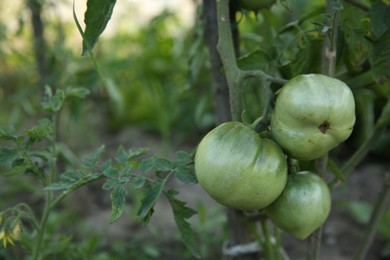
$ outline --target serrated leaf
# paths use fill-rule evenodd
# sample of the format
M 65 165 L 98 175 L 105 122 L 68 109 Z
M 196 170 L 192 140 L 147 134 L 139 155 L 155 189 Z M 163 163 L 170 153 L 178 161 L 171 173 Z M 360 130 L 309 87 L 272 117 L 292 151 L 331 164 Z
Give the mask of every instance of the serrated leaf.
M 146 148 L 142 148 L 136 147 L 137 148 L 133 148 L 129 149 L 128 154 L 129 158 L 127 159 L 131 160 L 143 155 L 147 152 L 147 149 Z
M 265 52 L 261 50 L 257 50 L 238 59 L 237 63 L 240 68 L 244 70 L 265 70 L 267 69 L 267 65 L 270 61 L 268 56 Z
M 119 181 L 117 180 L 119 179 L 114 179 L 110 178 L 106 180 L 102 187 L 105 190 L 110 190 L 115 188 L 121 185 Z
M 88 170 L 93 170 L 96 166 L 97 162 L 101 156 L 105 151 L 105 145 L 102 145 L 92 153 L 84 158 L 82 161 L 82 167 L 83 167 Z
M 196 175 L 195 175 L 192 167 L 190 166 L 180 166 L 176 168 L 175 167 L 174 172 L 175 176 L 182 182 L 188 184 L 194 184 L 198 183 L 198 181 Z
M 119 176 L 119 170 L 116 168 L 108 168 L 104 170 L 103 173 L 106 177 L 113 178 L 118 178 Z
M 154 158 L 150 158 L 145 160 L 144 160 L 140 162 L 139 169 L 140 171 L 144 173 L 152 169 L 154 165 Z
M 114 189 L 110 196 L 112 205 L 112 209 L 109 223 L 111 224 L 117 220 L 119 219 L 119 218 L 122 214 L 124 207 L 127 193 L 123 186 L 119 186 Z
M 301 48 L 295 56 L 295 58 L 291 65 L 292 77 L 302 74 L 307 73 L 315 73 L 320 71 L 321 62 L 321 58 L 322 40 L 320 39 L 311 39 L 306 42 L 304 47 Z
M 81 179 L 85 176 L 85 174 L 77 170 L 69 170 L 61 174 L 60 178 L 62 182 L 67 183 L 72 183 L 76 182 Z
M 15 141 L 17 140 L 17 136 L 15 134 L 15 129 L 11 127 L 1 127 L 0 130 L 0 139 L 3 140 L 8 140 Z
M 133 186 L 136 188 L 142 188 L 144 185 L 146 181 L 144 177 L 140 176 L 134 176 L 132 179 Z
M 119 176 L 122 177 L 129 176 L 132 172 L 133 167 L 130 165 L 126 165 L 125 167 L 121 168 L 120 168 L 119 172 Z
M 12 176 L 25 173 L 27 170 L 31 169 L 31 166 L 33 166 L 29 163 L 21 163 L 23 164 L 16 165 L 11 168 L 6 174 L 6 176 Z
M 45 120 L 41 120 L 38 125 L 30 129 L 28 129 L 27 128 L 26 133 L 29 138 L 31 142 L 36 142 L 40 141 L 44 139 L 51 139 L 53 136 L 53 126 L 51 122 L 47 119 L 43 119 Z
M 44 110 L 45 111 L 50 113 L 57 112 L 60 110 L 66 98 L 65 91 L 61 89 L 56 89 L 56 91 L 55 95 L 53 95 L 52 90 L 49 86 L 45 86 L 45 95 L 41 105 Z
M 370 61 L 373 67 L 373 73 L 377 82 L 381 85 L 385 84 L 385 83 L 390 81 L 390 28 L 385 32 L 384 32 L 381 38 L 373 44 L 371 49 L 370 56 Z
M 84 98 L 90 94 L 90 90 L 88 88 L 82 87 L 69 87 L 65 89 L 66 96 L 81 98 Z
M 19 156 L 19 152 L 17 149 L 13 148 L 4 147 L 0 147 L 0 164 L 4 164 L 9 163 L 13 161 Z
M 115 6 L 116 0 L 103 0 L 105 1 L 97 0 L 87 0 L 87 9 L 85 15 L 84 21 L 86 25 L 83 42 L 83 48 L 82 55 L 86 55 L 88 51 L 87 43 L 92 50 L 97 41 L 99 37 L 106 27 L 107 24 L 111 17 L 114 6 Z
M 141 204 L 138 210 L 137 215 L 140 216 L 144 225 L 147 225 L 154 211 L 153 208 L 156 202 L 160 196 L 163 190 L 165 185 L 168 178 L 168 177 L 161 181 L 152 183 L 144 189 L 144 197 L 141 202 Z
M 164 172 L 172 170 L 174 166 L 172 162 L 166 159 L 162 158 L 157 158 L 154 163 L 156 170 Z
M 191 154 L 185 151 L 177 151 L 176 154 L 176 160 L 178 161 L 182 161 L 187 162 L 185 161 L 190 161 L 192 160 L 191 155 Z
M 179 193 L 175 190 L 171 189 L 167 192 L 164 192 L 172 208 L 174 216 L 175 221 L 180 231 L 181 237 L 185 244 L 192 254 L 192 255 L 200 259 L 200 255 L 196 245 L 196 240 L 190 225 L 186 220 L 190 218 L 197 212 L 191 208 L 187 207 L 185 202 L 179 200 L 174 197 Z
M 372 30 L 374 34 L 377 38 L 380 38 L 386 30 L 387 31 L 390 27 L 390 5 L 379 2 L 373 4 L 370 10 L 370 13 Z

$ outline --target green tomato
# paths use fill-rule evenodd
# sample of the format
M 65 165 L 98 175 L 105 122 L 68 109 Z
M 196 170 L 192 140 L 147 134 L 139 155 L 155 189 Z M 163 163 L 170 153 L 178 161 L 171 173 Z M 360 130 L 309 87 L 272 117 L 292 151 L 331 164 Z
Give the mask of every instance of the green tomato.
M 291 156 L 299 160 L 310 160 L 318 158 L 337 146 L 348 138 L 352 132 L 355 121 L 355 103 L 353 95 L 349 87 L 340 80 L 319 74 L 309 74 L 295 77 L 282 87 L 278 93 L 274 110 L 271 119 L 271 127 L 273 137 L 280 146 Z
M 300 172 L 298 173 L 289 175 L 285 188 L 279 198 L 267 208 L 265 210 L 267 214 L 274 224 L 283 230 L 301 240 L 305 239 L 325 222 L 330 212 L 331 206 L 331 198 L 329 189 L 325 181 L 318 176 L 310 172 Z
M 228 122 L 220 125 L 209 132 L 201 141 L 197 149 L 195 159 L 195 170 L 199 183 L 208 194 L 218 202 L 223 205 L 233 208 L 245 210 L 261 209 L 272 203 L 281 193 L 285 186 L 287 179 L 287 164 L 284 155 L 279 146 L 270 140 L 261 138 L 254 130 L 238 122 Z
M 266 9 L 271 7 L 276 1 L 277 0 L 240 0 L 240 3 L 241 7 L 248 10 L 257 11 L 261 9 Z

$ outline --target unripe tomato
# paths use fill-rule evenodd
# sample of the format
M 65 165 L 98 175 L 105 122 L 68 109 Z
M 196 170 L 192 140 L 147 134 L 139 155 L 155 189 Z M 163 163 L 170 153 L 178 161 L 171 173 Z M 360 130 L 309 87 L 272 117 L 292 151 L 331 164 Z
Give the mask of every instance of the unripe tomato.
M 289 175 L 285 188 L 279 198 L 267 208 L 265 210 L 267 214 L 275 225 L 299 239 L 306 239 L 309 235 L 323 224 L 328 217 L 331 207 L 331 198 L 329 189 L 325 181 L 318 176 L 310 172 L 300 172 L 298 173 Z
M 195 170 L 199 183 L 207 193 L 219 203 L 229 207 L 245 210 L 260 209 L 265 207 L 272 203 L 281 193 L 287 181 L 287 167 L 284 155 L 279 147 L 273 141 L 261 138 L 254 130 L 238 122 L 228 122 L 218 126 L 209 132 L 201 141 L 197 149 L 195 159 Z
M 261 9 L 271 8 L 270 7 L 277 1 L 275 0 L 240 0 L 240 3 L 241 7 L 248 10 L 257 11 Z
M 272 134 L 277 143 L 291 156 L 299 160 L 310 160 L 318 158 L 344 141 L 350 136 L 355 122 L 355 103 L 353 95 L 349 87 L 340 80 L 323 75 L 317 74 L 309 74 L 295 77 L 282 87 L 277 95 L 276 104 L 271 119 Z

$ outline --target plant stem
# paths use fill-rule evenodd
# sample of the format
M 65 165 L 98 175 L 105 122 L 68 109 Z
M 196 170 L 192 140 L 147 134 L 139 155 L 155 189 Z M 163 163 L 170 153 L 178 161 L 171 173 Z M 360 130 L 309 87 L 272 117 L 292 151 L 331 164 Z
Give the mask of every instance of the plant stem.
M 271 234 L 270 234 L 268 225 L 267 220 L 266 218 L 263 218 L 260 220 L 262 229 L 264 234 L 265 240 L 265 246 L 264 250 L 265 252 L 265 256 L 267 260 L 274 260 L 275 258 L 274 254 L 273 245 L 271 239 Z
M 366 253 L 367 255 L 368 250 L 372 243 L 376 232 L 380 217 L 385 209 L 390 195 L 390 187 L 389 183 L 386 183 L 376 203 L 373 211 L 371 215 L 367 230 L 366 231 L 362 242 L 362 246 L 360 246 L 358 251 L 354 258 L 356 260 L 362 260 L 366 258 Z
M 337 52 L 336 45 L 337 41 L 338 25 L 339 18 L 338 20 L 339 13 L 337 9 L 333 6 L 333 0 L 327 0 L 327 7 L 326 12 L 332 19 L 327 21 L 327 27 L 332 29 L 328 35 L 330 37 L 325 37 L 323 48 L 322 74 L 332 77 L 335 75 L 336 59 Z M 319 259 L 320 253 L 322 233 L 323 226 L 321 226 L 308 238 L 308 247 L 306 255 L 306 260 L 315 260 Z M 327 169 L 328 153 L 327 153 L 316 161 L 316 169 L 317 173 L 320 177 L 324 177 Z
M 52 191 L 48 190 L 50 191 L 46 191 L 45 206 L 43 211 L 35 245 L 33 248 L 32 257 L 33 260 L 38 260 L 39 258 L 45 233 L 46 232 L 47 222 L 51 211 L 52 195 Z M 57 173 L 57 153 L 56 149 L 57 135 L 56 128 L 57 130 L 57 116 L 54 114 L 51 119 L 53 126 L 53 135 L 51 139 L 51 152 L 50 167 L 50 171 L 47 184 L 48 185 L 52 184 L 55 177 Z

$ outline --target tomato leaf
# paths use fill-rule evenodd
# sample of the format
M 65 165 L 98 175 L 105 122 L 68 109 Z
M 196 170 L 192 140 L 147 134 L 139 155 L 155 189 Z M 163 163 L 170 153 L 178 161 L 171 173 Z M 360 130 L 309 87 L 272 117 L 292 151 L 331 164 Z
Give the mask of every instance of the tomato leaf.
M 33 127 L 33 128 L 26 130 L 26 133 L 29 138 L 29 143 L 35 143 L 40 141 L 44 139 L 51 139 L 53 136 L 53 126 L 51 122 L 47 119 L 44 119 L 40 121 L 38 125 Z
M 198 181 L 196 175 L 194 174 L 193 167 L 188 165 L 183 165 L 185 166 L 179 166 L 175 168 L 173 172 L 178 179 L 184 183 L 189 184 L 194 184 L 198 183 Z
M 109 222 L 111 224 L 119 219 L 119 218 L 122 214 L 124 207 L 126 199 L 127 192 L 123 186 L 124 185 L 118 185 L 113 191 L 110 195 L 112 207 L 112 209 Z
M 114 6 L 115 6 L 116 0 L 107 0 L 103 1 L 99 0 L 87 0 L 87 9 L 85 13 L 84 21 L 86 25 L 83 41 L 83 46 L 82 55 L 86 55 L 88 51 L 88 44 L 91 50 L 92 50 L 97 41 L 99 37 L 106 27 L 107 24 L 111 17 Z
M 65 91 L 61 89 L 56 89 L 56 92 L 53 96 L 52 90 L 49 86 L 45 86 L 45 93 L 44 98 L 41 104 L 43 109 L 47 112 L 50 113 L 58 112 L 61 108 L 65 100 L 66 96 Z
M 4 147 L 0 147 L 0 164 L 5 164 L 14 161 L 19 156 L 19 152 L 17 149 L 13 148 Z
M 72 97 L 83 98 L 90 94 L 90 90 L 88 88 L 82 87 L 69 87 L 65 89 L 66 96 Z
M 161 181 L 152 183 L 144 189 L 144 197 L 141 202 L 141 204 L 138 210 L 137 215 L 141 217 L 142 221 L 142 222 L 145 226 L 149 223 L 150 219 L 154 212 L 153 208 L 156 202 L 160 196 L 162 192 L 168 178 L 167 176 L 166 178 Z
M 372 30 L 374 34 L 377 38 L 380 38 L 385 31 L 390 28 L 390 14 L 389 16 L 390 10 L 390 5 L 383 3 L 379 2 L 373 4 L 370 10 L 370 14 L 371 20 Z
M 0 140 L 3 140 L 16 141 L 18 137 L 15 134 L 15 129 L 11 127 L 6 127 L 8 128 L 2 127 L 0 129 Z
M 105 151 L 105 147 L 106 146 L 102 145 L 89 155 L 82 159 L 82 166 L 84 169 L 92 171 L 94 169 L 95 169 L 97 162 L 102 155 Z
M 174 197 L 179 193 L 175 190 L 171 189 L 167 192 L 163 192 L 168 199 L 173 211 L 175 221 L 180 231 L 181 237 L 185 244 L 192 254 L 192 255 L 200 259 L 200 255 L 196 245 L 196 240 L 190 225 L 186 220 L 190 218 L 197 212 L 191 208 L 187 207 L 185 202 L 179 200 Z

